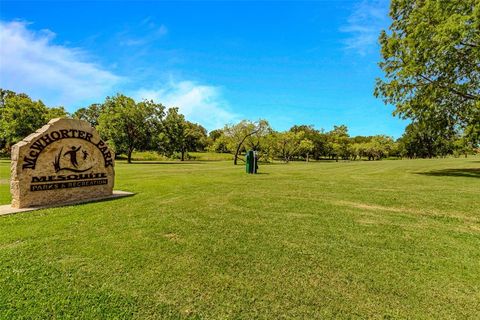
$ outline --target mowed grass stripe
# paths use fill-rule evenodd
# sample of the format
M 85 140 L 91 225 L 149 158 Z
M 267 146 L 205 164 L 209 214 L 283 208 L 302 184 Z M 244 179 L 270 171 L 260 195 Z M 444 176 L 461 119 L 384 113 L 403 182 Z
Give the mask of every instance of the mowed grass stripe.
M 43 210 L 0 218 L 0 318 L 153 318 L 259 319 L 286 318 L 476 318 L 480 312 L 480 176 L 475 170 L 480 167 L 478 158 L 457 159 L 300 163 L 262 165 L 257 176 L 246 175 L 242 166 L 233 167 L 230 162 L 209 162 L 133 164 L 117 163 L 116 189 L 137 192 L 133 198 Z M 9 163 L 3 160 L 0 164 L 0 179 L 8 179 Z M 8 186 L 0 185 L 2 203 L 9 203 Z

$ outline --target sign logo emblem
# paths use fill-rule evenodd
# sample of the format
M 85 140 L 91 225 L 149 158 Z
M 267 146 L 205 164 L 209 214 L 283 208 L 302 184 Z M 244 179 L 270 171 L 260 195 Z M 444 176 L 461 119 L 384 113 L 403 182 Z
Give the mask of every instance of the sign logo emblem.
M 63 170 L 78 173 L 85 172 L 92 169 L 93 165 L 85 169 L 80 169 L 79 164 L 77 158 L 77 153 L 81 150 L 81 146 L 71 146 L 69 151 L 63 152 L 63 147 L 61 148 L 54 161 L 53 164 L 56 173 L 57 173 Z M 86 150 L 82 150 L 82 159 L 84 163 L 90 155 Z M 66 161 L 61 161 L 67 157 L 71 165 L 72 166 L 64 166 L 62 167 L 61 163 Z

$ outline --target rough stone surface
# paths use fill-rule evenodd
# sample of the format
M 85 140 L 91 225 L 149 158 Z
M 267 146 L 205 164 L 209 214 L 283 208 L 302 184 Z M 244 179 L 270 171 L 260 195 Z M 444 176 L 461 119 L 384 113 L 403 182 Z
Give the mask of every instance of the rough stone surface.
M 84 121 L 80 120 L 56 118 L 52 120 L 47 124 L 12 147 L 11 180 L 12 207 L 17 208 L 37 207 L 46 206 L 98 198 L 112 195 L 114 183 L 114 154 L 108 148 L 94 128 Z

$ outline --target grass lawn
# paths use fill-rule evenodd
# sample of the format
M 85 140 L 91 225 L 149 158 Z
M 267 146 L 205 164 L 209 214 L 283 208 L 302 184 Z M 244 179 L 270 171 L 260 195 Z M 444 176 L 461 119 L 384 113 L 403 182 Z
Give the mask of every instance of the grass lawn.
M 243 166 L 234 167 L 230 162 L 146 163 L 129 165 L 117 161 L 116 189 L 135 192 L 135 196 L 118 200 L 43 210 L 0 217 L 0 319 L 49 318 L 228 319 L 399 318 L 478 319 L 480 314 L 480 158 L 457 159 L 300 163 L 265 165 L 260 167 L 261 175 L 245 175 Z M 9 203 L 8 184 L 8 160 L 0 163 L 0 203 Z

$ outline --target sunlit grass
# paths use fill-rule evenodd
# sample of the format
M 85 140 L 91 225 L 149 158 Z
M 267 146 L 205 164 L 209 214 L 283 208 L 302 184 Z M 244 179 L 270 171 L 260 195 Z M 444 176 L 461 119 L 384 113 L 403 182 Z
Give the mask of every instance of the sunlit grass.
M 51 209 L 0 217 L 0 319 L 35 318 L 126 318 L 153 319 L 202 318 L 213 319 L 294 318 L 298 319 L 327 318 L 477 318 L 480 310 L 480 158 L 455 159 L 300 163 L 262 165 L 258 175 L 246 175 L 242 166 L 235 167 L 229 162 L 205 162 L 138 164 L 117 163 L 116 189 L 135 192 L 136 196 L 117 200 Z M 9 203 L 8 184 L 9 163 L 3 160 L 0 164 L 0 203 Z

